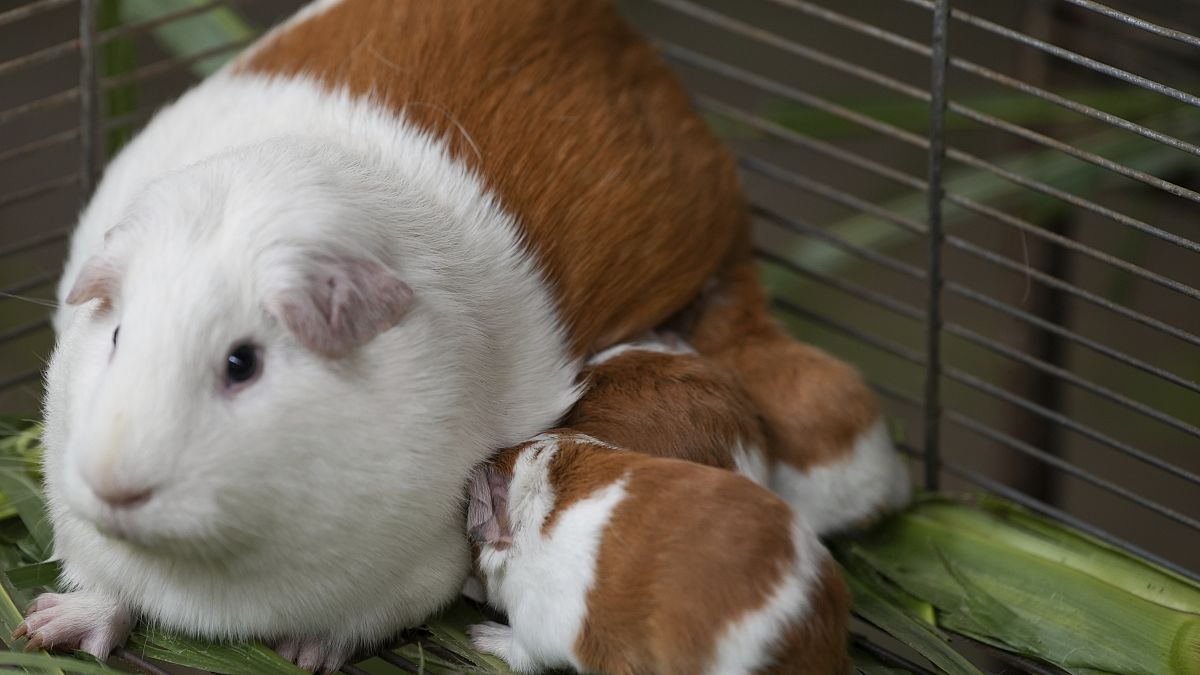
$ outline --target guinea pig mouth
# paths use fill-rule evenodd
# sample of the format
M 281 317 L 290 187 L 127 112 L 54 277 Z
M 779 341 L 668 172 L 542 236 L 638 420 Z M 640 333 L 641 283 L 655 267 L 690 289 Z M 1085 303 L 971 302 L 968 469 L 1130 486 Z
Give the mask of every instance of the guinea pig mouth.
M 145 521 L 148 515 L 139 511 L 131 512 L 125 512 L 115 509 L 101 508 L 99 512 L 93 513 L 87 519 L 99 533 L 107 538 L 119 541 L 141 548 L 153 548 L 161 543 L 161 538 L 154 535 L 152 529 L 148 527 Z
M 84 514 L 84 518 L 102 537 L 116 544 L 158 557 L 213 560 L 227 555 L 234 537 L 211 526 L 211 522 L 197 518 L 197 514 L 182 511 L 170 502 L 164 503 L 157 498 L 151 502 L 134 510 L 128 510 L 99 507 Z

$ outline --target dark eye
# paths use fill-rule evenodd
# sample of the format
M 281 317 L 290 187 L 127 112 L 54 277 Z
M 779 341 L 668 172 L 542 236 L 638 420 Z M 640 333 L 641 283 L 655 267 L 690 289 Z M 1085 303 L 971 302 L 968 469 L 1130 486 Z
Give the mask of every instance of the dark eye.
M 120 326 L 118 325 L 114 330 L 112 337 L 112 342 L 115 348 L 117 343 Z
M 234 386 L 246 383 L 254 379 L 261 372 L 261 361 L 259 348 L 252 344 L 247 343 L 236 346 L 228 355 L 226 361 L 226 386 Z

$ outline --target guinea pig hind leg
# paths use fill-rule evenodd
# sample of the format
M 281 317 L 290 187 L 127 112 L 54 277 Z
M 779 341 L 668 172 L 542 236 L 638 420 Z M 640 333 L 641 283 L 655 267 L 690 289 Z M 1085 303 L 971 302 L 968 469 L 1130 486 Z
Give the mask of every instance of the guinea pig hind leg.
M 130 631 L 131 613 L 121 604 L 102 595 L 81 591 L 63 594 L 43 594 L 38 597 L 28 611 L 28 615 L 13 634 L 13 640 L 28 636 L 27 651 L 41 648 L 79 649 L 95 656 L 103 662 L 112 649 L 125 641 Z

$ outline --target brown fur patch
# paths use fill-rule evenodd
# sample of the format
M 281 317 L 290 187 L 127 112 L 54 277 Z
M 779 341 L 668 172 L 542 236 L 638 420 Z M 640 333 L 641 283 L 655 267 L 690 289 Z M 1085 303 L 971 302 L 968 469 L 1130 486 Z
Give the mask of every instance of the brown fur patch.
M 698 355 L 639 351 L 628 351 L 583 372 L 587 388 L 564 422 L 566 426 L 626 449 L 653 456 L 682 459 L 732 470 L 735 466 L 731 451 L 738 443 L 762 449 L 765 445 L 759 417 L 746 394 L 731 375 Z
M 618 450 L 611 450 L 587 441 L 569 440 L 575 431 L 568 429 L 559 429 L 549 433 L 561 434 L 556 455 L 548 465 L 549 479 L 555 490 L 554 507 L 542 525 L 542 534 L 548 533 L 557 521 L 558 517 L 578 501 L 587 497 L 599 489 L 619 479 L 628 469 L 631 458 L 647 459 L 638 455 Z
M 775 663 L 761 671 L 765 675 L 845 675 L 851 672 L 852 664 L 848 651 L 847 622 L 850 604 L 850 597 L 840 568 L 831 556 L 821 563 L 820 575 L 810 594 L 810 609 L 806 621 L 798 622 L 791 627 L 774 653 Z
M 729 623 L 763 606 L 794 561 L 790 509 L 774 495 L 739 475 L 683 461 L 656 458 L 606 449 L 592 444 L 563 440 L 549 468 L 556 495 L 556 513 L 627 474 L 627 496 L 615 509 L 603 537 L 597 561 L 596 579 L 588 597 L 588 614 L 574 650 L 588 670 L 611 673 L 689 674 L 703 672 L 715 653 L 716 641 Z M 814 587 L 812 616 L 790 630 L 777 658 L 789 664 L 794 649 L 814 665 L 844 661 L 847 604 L 836 566 L 822 569 L 822 582 Z M 827 674 L 841 671 L 829 669 L 794 671 Z M 810 652 L 818 649 L 832 652 L 825 655 Z
M 447 141 L 454 155 L 477 171 L 519 221 L 526 242 L 535 251 L 556 296 L 575 354 L 583 355 L 630 338 L 657 325 L 690 302 L 748 227 L 733 161 L 692 110 L 684 92 L 650 46 L 630 30 L 606 0 L 508 0 L 502 3 L 467 0 L 346 0 L 275 35 L 236 65 L 241 71 L 314 77 L 331 87 L 374 97 Z
M 835 462 L 849 454 L 856 438 L 878 420 L 880 412 L 876 396 L 852 367 L 820 350 L 793 340 L 770 314 L 752 262 L 732 268 L 722 279 L 716 291 L 703 298 L 688 338 L 696 349 L 732 374 L 747 393 L 764 422 L 771 458 L 802 470 Z

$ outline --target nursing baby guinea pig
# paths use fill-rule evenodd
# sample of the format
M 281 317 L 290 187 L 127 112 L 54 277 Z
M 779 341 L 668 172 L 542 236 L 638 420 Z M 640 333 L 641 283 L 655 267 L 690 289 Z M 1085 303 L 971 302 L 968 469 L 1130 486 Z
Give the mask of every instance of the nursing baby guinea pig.
M 776 673 L 830 675 L 850 672 L 846 646 L 849 597 L 838 567 L 806 522 L 767 490 L 732 472 L 687 462 L 626 452 L 582 434 L 551 432 L 501 454 L 472 476 L 467 526 L 476 551 L 476 565 L 490 603 L 507 613 L 511 627 L 489 622 L 469 629 L 474 647 L 503 659 L 517 672 L 530 673 L 553 667 L 571 667 L 580 672 L 682 674 Z
M 653 456 L 674 458 L 737 471 L 763 484 L 766 480 L 765 440 L 759 415 L 744 390 L 733 377 L 710 360 L 698 354 L 677 334 L 659 331 L 603 351 L 590 359 L 581 375 L 585 392 L 560 425 L 631 451 Z
M 911 491 L 907 466 L 891 442 L 876 394 L 853 367 L 814 347 L 796 340 L 769 312 L 769 304 L 752 260 L 747 260 L 722 271 L 694 306 L 683 326 L 675 326 L 712 367 L 731 375 L 760 418 L 766 441 L 764 447 L 766 483 L 792 507 L 803 514 L 821 535 L 858 527 L 908 503 Z

